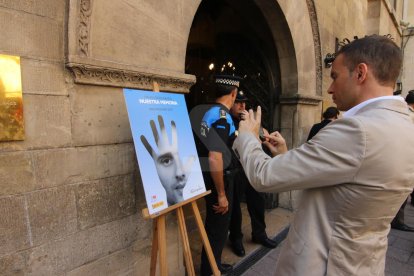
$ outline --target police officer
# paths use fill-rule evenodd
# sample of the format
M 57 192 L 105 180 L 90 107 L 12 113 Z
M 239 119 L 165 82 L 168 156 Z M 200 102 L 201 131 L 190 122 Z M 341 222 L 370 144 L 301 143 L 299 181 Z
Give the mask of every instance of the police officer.
M 214 105 L 207 110 L 201 122 L 200 133 L 197 134 L 201 141 L 199 152 L 206 188 L 213 192 L 205 197 L 206 205 L 206 214 L 205 227 L 217 265 L 222 274 L 230 273 L 233 268 L 231 265 L 221 263 L 221 254 L 227 239 L 231 213 L 233 195 L 234 167 L 231 146 L 235 138 L 236 133 L 236 129 L 229 111 L 235 100 L 241 80 L 239 77 L 222 75 L 216 77 L 216 89 L 217 97 Z M 211 275 L 212 271 L 204 247 L 201 258 L 201 275 Z
M 233 199 L 233 208 L 231 218 L 229 239 L 231 243 L 232 250 L 237 256 L 241 257 L 245 255 L 245 250 L 242 241 L 243 236 L 241 228 L 242 222 L 242 215 L 240 205 L 241 194 L 245 193 L 247 208 L 251 219 L 252 237 L 253 242 L 261 244 L 266 247 L 270 248 L 274 248 L 277 246 L 276 242 L 268 238 L 265 229 L 266 229 L 265 218 L 265 206 L 264 199 L 261 194 L 254 189 L 250 184 L 246 176 L 240 163 L 237 161 L 237 172 L 235 176 L 235 181 Z M 235 102 L 231 108 L 230 112 L 237 130 L 238 129 L 239 123 L 247 114 L 246 107 L 247 98 L 243 91 L 238 91 Z

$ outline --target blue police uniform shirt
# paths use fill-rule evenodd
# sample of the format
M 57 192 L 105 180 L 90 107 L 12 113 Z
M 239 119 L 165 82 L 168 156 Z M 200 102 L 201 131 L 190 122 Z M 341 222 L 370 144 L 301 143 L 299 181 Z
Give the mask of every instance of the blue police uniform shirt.
M 199 137 L 204 148 L 203 155 L 207 157 L 209 151 L 221 152 L 223 156 L 223 169 L 232 169 L 233 165 L 231 147 L 236 137 L 236 129 L 232 118 L 227 107 L 221 104 L 217 104 L 209 109 L 205 114 L 201 122 Z

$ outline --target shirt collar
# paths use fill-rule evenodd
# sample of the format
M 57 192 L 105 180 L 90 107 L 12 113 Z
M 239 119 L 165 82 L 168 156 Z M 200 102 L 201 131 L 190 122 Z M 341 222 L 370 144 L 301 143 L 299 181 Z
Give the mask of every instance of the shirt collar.
M 347 111 L 343 114 L 343 118 L 350 117 L 354 116 L 360 109 L 371 103 L 382 100 L 398 100 L 402 102 L 404 102 L 404 100 L 402 97 L 398 96 L 380 96 L 382 97 L 378 97 L 367 100 L 355 106 Z

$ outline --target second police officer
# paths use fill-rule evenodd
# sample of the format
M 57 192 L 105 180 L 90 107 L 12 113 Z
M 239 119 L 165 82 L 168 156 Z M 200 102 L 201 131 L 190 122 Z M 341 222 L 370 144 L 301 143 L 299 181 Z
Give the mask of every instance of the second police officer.
M 237 159 L 236 165 L 235 181 L 233 197 L 233 206 L 231 218 L 229 239 L 231 243 L 232 250 L 237 256 L 241 257 L 245 255 L 245 250 L 242 241 L 243 236 L 241 227 L 242 225 L 242 215 L 240 205 L 240 200 L 245 193 L 247 208 L 250 216 L 252 233 L 251 233 L 253 242 L 258 243 L 269 248 L 274 248 L 278 245 L 276 242 L 268 238 L 265 229 L 266 229 L 265 218 L 265 204 L 263 196 L 251 186 L 245 174 L 241 165 Z M 236 129 L 238 129 L 239 123 L 248 114 L 246 110 L 246 103 L 248 99 L 243 91 L 240 90 L 237 95 L 234 103 L 230 110 L 231 115 L 235 124 Z

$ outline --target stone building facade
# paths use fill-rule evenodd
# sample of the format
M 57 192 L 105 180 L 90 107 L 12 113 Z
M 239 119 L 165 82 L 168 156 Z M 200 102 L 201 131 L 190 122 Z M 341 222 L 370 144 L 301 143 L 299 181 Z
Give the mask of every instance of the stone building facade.
M 117 0 L 0 0 L 0 22 L 2 37 L 0 41 L 0 53 L 21 56 L 23 97 L 26 138 L 22 141 L 0 142 L 0 274 L 11 275 L 144 275 L 149 271 L 151 231 L 151 221 L 143 219 L 140 210 L 146 207 L 122 91 L 123 87 L 151 89 L 155 80 L 163 91 L 188 93 L 196 78 L 187 67 L 190 46 L 198 46 L 198 38 L 210 35 L 220 35 L 216 29 L 202 29 L 207 23 L 199 25 L 201 34 L 192 35 L 200 8 L 207 0 Z M 404 1 L 374 0 L 223 0 L 222 13 L 239 17 L 239 29 L 220 25 L 220 32 L 240 35 L 245 26 L 266 47 L 264 62 L 269 78 L 269 93 L 274 102 L 270 109 L 272 128 L 281 130 L 291 148 L 304 143 L 311 125 L 320 120 L 321 111 L 332 103 L 326 91 L 330 83 L 329 68 L 325 68 L 323 60 L 327 53 L 333 53 L 339 40 L 375 33 L 392 35 L 397 43 L 401 43 L 402 30 L 400 24 Z M 171 273 L 182 273 L 182 254 L 175 218 L 168 219 L 168 245 L 169 265 Z M 279 194 L 279 205 L 288 208 L 296 207 L 296 192 Z M 204 16 L 210 14 L 218 25 L 223 17 L 206 8 Z M 259 21 L 266 29 L 256 28 Z M 194 224 L 189 217 L 190 226 Z
M 403 26 L 403 33 L 401 45 L 404 55 L 404 64 L 403 71 L 401 75 L 402 89 L 402 96 L 405 97 L 410 90 L 414 90 L 414 36 L 414 2 L 405 0 L 403 8 L 403 24 L 406 26 Z

